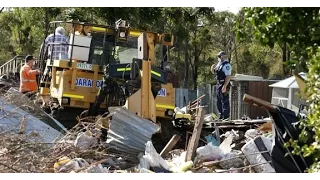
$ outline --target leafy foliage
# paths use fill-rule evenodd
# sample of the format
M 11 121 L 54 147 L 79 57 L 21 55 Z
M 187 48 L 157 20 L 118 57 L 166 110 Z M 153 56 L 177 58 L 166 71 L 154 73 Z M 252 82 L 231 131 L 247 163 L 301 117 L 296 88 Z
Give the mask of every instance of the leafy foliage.
M 310 156 L 314 157 L 315 161 L 315 163 L 311 166 L 309 171 L 312 172 L 319 172 L 320 168 L 320 163 L 319 159 L 320 155 L 320 147 L 318 141 L 319 143 L 320 137 L 320 104 L 320 76 L 320 47 L 316 47 L 318 48 L 315 51 L 314 49 L 309 51 L 310 52 L 309 56 L 312 56 L 312 58 L 308 63 L 309 72 L 308 77 L 308 82 L 307 89 L 311 94 L 310 100 L 309 101 L 311 110 L 308 119 L 303 125 L 304 125 L 304 129 L 311 129 L 315 133 L 314 137 L 314 141 L 313 143 L 309 145 L 304 147 L 303 152 L 305 156 Z M 306 133 L 304 130 L 302 134 Z
M 312 94 L 308 99 L 310 106 L 308 119 L 304 121 L 301 121 L 301 127 L 303 130 L 300 135 L 298 140 L 290 140 L 287 145 L 289 145 L 294 148 L 293 153 L 311 157 L 315 160 L 313 165 L 309 168 L 309 172 L 319 172 L 320 168 L 320 164 L 319 160 L 320 154 L 320 147 L 318 143 L 320 138 L 320 98 L 319 94 L 320 90 L 320 82 L 319 78 L 320 72 L 320 30 L 320 15 L 319 17 L 320 8 L 244 8 L 245 18 L 244 23 L 237 23 L 237 34 L 239 39 L 244 39 L 249 32 L 262 44 L 272 47 L 276 44 L 282 45 L 284 44 L 288 46 L 291 52 L 293 62 L 289 62 L 291 68 L 293 68 L 297 71 L 304 70 L 308 70 L 307 94 Z M 314 133 L 313 139 L 314 141 L 310 143 L 306 141 L 310 136 L 310 132 Z
M 161 32 L 170 32 L 174 34 L 175 38 L 174 48 L 171 49 L 169 58 L 171 69 L 180 79 L 180 86 L 196 89 L 199 83 L 204 84 L 213 82 L 213 77 L 210 71 L 210 66 L 217 61 L 216 54 L 221 50 L 225 51 L 229 54 L 229 58 L 235 67 L 233 72 L 261 75 L 265 77 L 270 77 L 274 72 L 267 72 L 261 73 L 253 67 L 258 64 L 262 68 L 271 66 L 280 60 L 279 56 L 269 55 L 260 60 L 266 52 L 273 54 L 271 48 L 262 47 L 257 43 L 252 43 L 251 41 L 239 42 L 236 41 L 234 27 L 239 18 L 244 18 L 244 14 L 236 15 L 230 12 L 215 12 L 214 8 L 198 7 L 194 8 L 188 7 L 184 8 L 172 7 L 166 7 L 162 8 L 158 7 L 139 8 L 131 7 L 126 8 L 114 7 L 90 7 L 86 8 L 76 7 L 48 7 L 44 8 L 40 7 L 31 7 L 27 8 L 8 8 L 0 13 L 0 21 L 2 25 L 0 28 L 0 36 L 3 43 L 0 44 L 0 64 L 16 55 L 21 55 L 32 54 L 37 56 L 39 52 L 39 48 L 43 40 L 53 29 L 47 29 L 50 21 L 57 20 L 77 20 L 99 24 L 105 24 L 114 25 L 114 22 L 120 18 L 126 20 L 130 27 L 148 31 Z M 251 66 L 242 66 L 246 63 L 253 65 Z M 160 53 L 156 55 L 160 58 Z
M 271 7 L 267 8 L 262 8 L 244 8 L 245 14 L 244 21 L 237 24 L 237 35 L 239 39 L 244 38 L 249 33 L 263 45 L 267 45 L 273 48 L 275 44 L 284 45 L 288 45 L 291 52 L 291 61 L 287 62 L 286 64 L 296 68 L 297 71 L 304 71 L 307 69 L 306 64 L 308 57 L 307 48 L 315 45 L 315 44 L 319 45 L 320 39 L 320 25 L 319 12 L 320 8 L 275 8 Z

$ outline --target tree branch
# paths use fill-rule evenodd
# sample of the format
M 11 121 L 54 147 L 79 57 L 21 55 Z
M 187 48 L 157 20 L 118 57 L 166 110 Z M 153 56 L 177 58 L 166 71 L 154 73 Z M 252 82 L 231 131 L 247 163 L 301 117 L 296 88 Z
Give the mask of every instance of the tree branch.
M 198 60 L 204 48 L 204 46 L 201 46 L 200 51 L 199 49 L 197 56 L 197 58 Z
M 2 7 L 0 10 L 0 14 L 4 9 L 5 7 Z
M 194 72 L 194 64 L 192 62 L 192 58 L 190 56 L 189 61 L 190 65 L 192 69 L 192 72 Z M 191 54 L 191 52 L 188 53 Z

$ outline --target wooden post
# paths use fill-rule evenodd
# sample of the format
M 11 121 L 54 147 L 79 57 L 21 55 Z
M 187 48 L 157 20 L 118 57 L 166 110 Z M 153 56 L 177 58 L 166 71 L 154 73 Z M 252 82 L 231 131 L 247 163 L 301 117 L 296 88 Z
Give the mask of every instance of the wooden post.
M 180 139 L 181 138 L 180 136 L 175 134 L 170 140 L 161 152 L 160 155 L 161 157 L 165 157 L 172 149 Z
M 198 146 L 198 141 L 199 143 L 200 136 L 202 129 L 204 118 L 204 111 L 203 107 L 200 107 L 198 112 L 195 123 L 193 133 L 188 145 L 186 156 L 185 160 L 186 162 L 191 160 L 193 161 L 195 157 L 196 150 Z

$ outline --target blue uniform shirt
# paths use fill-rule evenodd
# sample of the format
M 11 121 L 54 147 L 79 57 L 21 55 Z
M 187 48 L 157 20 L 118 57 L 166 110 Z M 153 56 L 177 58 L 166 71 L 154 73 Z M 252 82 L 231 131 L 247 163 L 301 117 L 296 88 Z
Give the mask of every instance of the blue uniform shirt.
M 230 76 L 231 74 L 231 66 L 228 61 L 222 61 L 217 70 L 217 80 L 221 83 L 219 84 L 223 84 L 226 77 L 226 76 Z
M 232 68 L 230 64 L 228 63 L 224 65 L 222 69 L 222 70 L 225 74 L 225 76 L 230 76 L 231 74 Z

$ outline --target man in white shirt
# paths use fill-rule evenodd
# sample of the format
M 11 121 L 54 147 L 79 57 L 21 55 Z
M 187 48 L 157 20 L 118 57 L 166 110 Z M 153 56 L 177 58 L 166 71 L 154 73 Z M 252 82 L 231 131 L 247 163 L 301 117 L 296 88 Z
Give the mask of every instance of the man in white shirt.
M 48 36 L 45 41 L 44 45 L 48 47 L 48 52 L 49 57 L 52 56 L 52 59 L 55 60 L 68 59 L 68 43 L 69 45 L 68 39 L 65 35 L 65 29 L 62 27 L 57 27 L 54 35 L 53 33 Z M 54 44 L 55 43 L 57 44 Z

